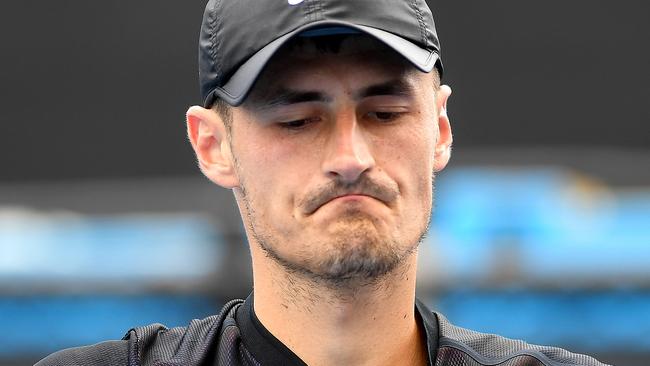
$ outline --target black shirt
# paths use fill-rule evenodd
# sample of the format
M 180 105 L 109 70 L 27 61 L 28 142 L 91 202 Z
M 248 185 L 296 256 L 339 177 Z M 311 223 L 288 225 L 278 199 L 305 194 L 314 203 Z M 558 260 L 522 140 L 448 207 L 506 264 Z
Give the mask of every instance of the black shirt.
M 168 328 L 158 323 L 130 330 L 122 340 L 105 342 L 90 346 L 73 348 L 57 352 L 40 361 L 36 366 L 222 366 L 305 365 L 298 357 L 267 330 L 256 317 L 253 308 L 253 299 L 251 295 L 247 300 L 233 300 L 225 305 L 220 314 L 193 321 L 186 327 Z M 567 366 L 571 365 L 604 366 L 600 362 L 588 356 L 569 352 L 560 348 L 532 345 L 520 340 L 509 339 L 491 334 L 485 334 L 454 326 L 441 314 L 429 311 L 424 304 L 416 300 L 416 317 L 425 331 L 429 365 L 442 366 L 478 366 L 487 365 L 510 366 L 520 365 L 533 366 Z M 410 355 L 405 355 L 404 359 L 408 360 Z
M 236 321 L 240 329 L 244 345 L 255 359 L 260 360 L 265 360 L 264 365 L 307 365 L 303 361 L 274 336 L 264 327 L 255 314 L 253 304 L 253 296 L 252 293 L 238 309 L 236 313 Z
M 255 359 L 264 360 L 263 364 L 271 366 L 290 365 L 302 366 L 307 365 L 296 355 L 266 329 L 256 316 L 253 305 L 253 296 L 252 293 L 238 309 L 236 313 L 236 321 L 239 327 L 244 345 L 246 348 Z M 416 312 L 416 319 L 421 323 L 426 335 L 426 344 L 429 345 L 428 350 L 428 364 L 433 365 L 430 361 L 435 359 L 435 354 L 436 348 L 430 346 L 437 344 L 438 331 L 437 328 L 437 323 L 432 312 L 426 310 L 426 306 L 417 299 L 415 308 Z

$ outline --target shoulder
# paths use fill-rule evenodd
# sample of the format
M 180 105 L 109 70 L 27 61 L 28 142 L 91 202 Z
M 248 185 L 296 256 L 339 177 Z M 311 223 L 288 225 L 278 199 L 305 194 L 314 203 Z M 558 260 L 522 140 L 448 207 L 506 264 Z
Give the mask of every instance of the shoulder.
M 128 365 L 128 340 L 121 340 L 119 341 L 108 341 L 89 346 L 79 347 L 62 350 L 52 354 L 39 362 L 34 366 L 99 366 Z
M 606 365 L 589 356 L 570 352 L 561 348 L 533 345 L 520 340 L 515 340 L 492 334 L 482 333 L 466 329 L 453 325 L 441 314 L 434 312 L 439 322 L 439 331 L 440 335 L 437 359 L 446 365 L 454 359 L 473 360 L 481 365 L 510 364 L 524 364 L 534 366 L 568 366 L 572 365 L 593 366 L 604 366 Z
M 129 351 L 141 365 L 146 365 L 171 362 L 184 365 L 197 365 L 209 355 L 214 355 L 216 345 L 218 348 L 224 325 L 234 321 L 234 313 L 243 300 L 232 300 L 224 306 L 219 314 L 200 319 L 194 319 L 185 327 L 168 328 L 160 324 L 154 324 L 144 327 L 132 329 L 127 336 L 131 343 Z
M 168 328 L 161 324 L 155 324 L 131 329 L 121 341 L 110 341 L 88 346 L 72 348 L 57 352 L 38 362 L 35 366 L 117 366 L 134 365 L 143 366 L 173 361 L 180 365 L 197 365 L 213 351 L 213 346 L 218 343 L 224 323 L 228 323 L 228 318 L 232 318 L 237 307 L 244 300 L 233 300 L 224 306 L 220 314 L 193 320 L 185 327 Z

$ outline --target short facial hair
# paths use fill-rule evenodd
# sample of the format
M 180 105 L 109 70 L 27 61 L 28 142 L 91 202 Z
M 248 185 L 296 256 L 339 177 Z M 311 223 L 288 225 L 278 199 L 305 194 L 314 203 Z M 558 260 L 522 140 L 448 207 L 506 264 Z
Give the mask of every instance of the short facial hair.
M 375 240 L 369 237 L 345 238 L 338 238 L 337 242 L 327 244 L 333 245 L 335 249 L 329 255 L 324 254 L 322 259 L 315 261 L 314 269 L 300 263 L 292 261 L 284 257 L 276 250 L 283 243 L 269 235 L 266 235 L 257 228 L 257 215 L 245 188 L 246 184 L 240 179 L 240 196 L 246 211 L 248 226 L 252 236 L 268 258 L 283 267 L 288 274 L 297 275 L 315 284 L 338 290 L 346 290 L 375 285 L 388 275 L 396 270 L 411 255 L 416 251 L 428 232 L 431 218 L 431 210 L 429 210 L 425 225 L 421 230 L 416 241 L 412 243 L 404 250 L 400 250 L 400 244 L 391 238 L 379 238 Z M 367 218 L 362 211 L 349 210 L 344 214 L 349 223 L 361 225 L 367 224 Z M 333 183 L 325 189 L 332 191 L 350 189 L 341 183 Z M 360 184 L 375 190 L 381 189 L 381 184 L 366 181 Z M 368 241 L 358 242 L 352 246 L 345 245 L 352 239 Z M 328 250 L 331 250 L 328 245 L 321 245 Z M 237 162 L 235 158 L 235 165 L 239 171 Z M 432 174 L 432 188 L 434 178 Z

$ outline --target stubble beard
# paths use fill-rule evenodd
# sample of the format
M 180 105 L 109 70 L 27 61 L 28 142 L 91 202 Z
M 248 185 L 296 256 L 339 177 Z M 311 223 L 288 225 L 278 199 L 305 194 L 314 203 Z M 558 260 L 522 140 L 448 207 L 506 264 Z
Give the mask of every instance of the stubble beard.
M 381 237 L 374 226 L 372 217 L 364 212 L 354 209 L 347 210 L 338 220 L 326 240 L 309 242 L 308 246 L 319 252 L 309 253 L 304 258 L 294 259 L 283 255 L 278 249 L 293 239 L 274 235 L 262 225 L 259 225 L 259 220 L 245 190 L 241 190 L 241 198 L 245 207 L 249 230 L 254 240 L 268 257 L 283 268 L 289 275 L 296 275 L 317 286 L 323 286 L 337 291 L 350 290 L 354 291 L 360 288 L 377 285 L 390 274 L 396 272 L 417 249 L 428 231 L 431 216 L 430 211 L 416 237 L 403 238 Z
M 312 248 L 327 248 L 324 254 L 320 253 L 300 261 L 289 259 L 276 249 L 292 239 L 278 235 L 271 235 L 270 230 L 266 230 L 263 225 L 258 225 L 259 220 L 246 188 L 246 183 L 241 173 L 242 169 L 237 157 L 233 154 L 234 164 L 240 183 L 239 196 L 244 205 L 246 220 L 250 234 L 266 256 L 282 267 L 287 274 L 301 276 L 316 287 L 323 286 L 341 292 L 354 292 L 360 288 L 379 285 L 383 279 L 403 266 L 404 262 L 415 252 L 428 233 L 433 205 L 435 174 L 431 174 L 431 204 L 425 214 L 426 218 L 414 237 L 400 238 L 380 237 L 374 229 L 367 227 L 373 222 L 369 215 L 354 209 L 346 211 L 341 218 L 347 221 L 331 241 L 310 243 Z

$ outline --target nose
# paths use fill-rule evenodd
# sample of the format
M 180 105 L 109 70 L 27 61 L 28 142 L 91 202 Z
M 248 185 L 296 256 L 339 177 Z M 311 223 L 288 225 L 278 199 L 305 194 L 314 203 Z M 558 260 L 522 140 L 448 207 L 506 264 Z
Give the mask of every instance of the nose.
M 375 164 L 368 138 L 354 117 L 340 119 L 335 123 L 329 138 L 323 162 L 323 170 L 325 174 L 344 183 L 355 183 L 363 173 L 370 170 Z

